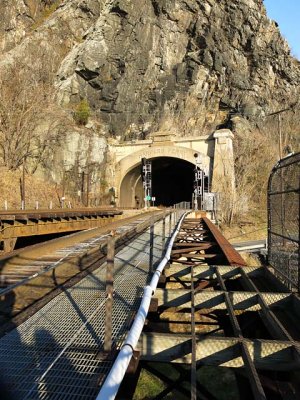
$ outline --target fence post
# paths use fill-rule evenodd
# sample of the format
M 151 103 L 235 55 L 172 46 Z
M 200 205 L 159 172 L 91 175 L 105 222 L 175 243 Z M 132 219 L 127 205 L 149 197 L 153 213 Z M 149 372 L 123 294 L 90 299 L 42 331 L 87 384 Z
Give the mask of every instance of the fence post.
M 162 236 L 162 253 L 164 250 L 166 235 L 166 211 L 164 208 L 163 217 Z
M 149 268 L 152 272 L 153 264 L 153 258 L 154 240 L 154 220 L 153 216 L 151 216 L 150 225 L 150 245 L 149 262 Z
M 106 293 L 107 297 L 106 301 L 105 324 L 105 329 L 104 350 L 106 352 L 110 352 L 112 348 L 112 318 L 113 296 L 113 282 L 114 278 L 113 274 L 114 270 L 115 243 L 115 233 L 116 232 L 112 231 L 107 243 L 107 253 L 106 264 L 107 262 L 106 271 Z

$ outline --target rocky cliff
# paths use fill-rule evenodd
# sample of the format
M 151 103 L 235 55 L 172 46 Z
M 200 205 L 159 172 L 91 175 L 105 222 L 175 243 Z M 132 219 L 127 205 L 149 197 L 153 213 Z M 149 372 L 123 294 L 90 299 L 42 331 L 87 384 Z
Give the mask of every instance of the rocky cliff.
M 2 24 L 0 28 L 0 41 L 3 51 L 0 61 L 0 66 L 32 57 L 41 58 L 46 52 L 56 59 L 57 78 L 56 85 L 59 101 L 65 106 L 78 103 L 82 98 L 87 98 L 96 118 L 111 135 L 125 138 L 144 137 L 158 130 L 171 130 L 180 135 L 197 135 L 211 132 L 218 126 L 230 124 L 230 118 L 236 113 L 253 122 L 270 112 L 295 103 L 299 94 L 300 72 L 299 62 L 291 56 L 287 43 L 282 37 L 275 22 L 268 19 L 262 0 L 143 0 L 75 0 L 55 1 L 17 0 L 11 1 L 1 0 L 0 4 L 3 11 Z
M 292 58 L 287 43 L 281 36 L 276 23 L 268 20 L 262 0 L 208 0 L 204 1 L 188 0 L 119 0 L 105 2 L 98 18 L 79 44 L 72 49 L 60 65 L 57 84 L 62 105 L 78 101 L 79 97 L 87 97 L 97 117 L 108 126 L 111 134 L 126 137 L 142 137 L 160 129 L 171 130 L 180 135 L 197 135 L 210 132 L 220 125 L 228 124 L 231 116 L 238 113 L 253 122 L 267 113 L 282 108 L 284 102 L 290 104 L 297 101 L 300 78 L 299 62 Z

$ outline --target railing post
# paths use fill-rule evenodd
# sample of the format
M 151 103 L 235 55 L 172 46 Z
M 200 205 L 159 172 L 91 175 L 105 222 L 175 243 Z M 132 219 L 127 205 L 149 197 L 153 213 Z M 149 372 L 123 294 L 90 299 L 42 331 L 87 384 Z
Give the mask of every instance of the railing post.
M 166 236 L 166 211 L 164 208 L 163 217 L 162 236 L 162 254 L 164 251 L 165 242 Z
M 114 278 L 113 274 L 114 270 L 115 243 L 115 233 L 116 232 L 112 231 L 107 243 L 107 257 L 106 264 L 107 262 L 106 271 L 106 293 L 107 297 L 106 301 L 105 324 L 105 330 L 104 351 L 106 352 L 110 352 L 112 348 L 112 318 L 113 296 L 113 282 Z
M 150 244 L 149 261 L 149 270 L 152 271 L 153 267 L 153 259 L 154 241 L 154 220 L 153 216 L 151 216 L 150 223 Z
M 171 236 L 171 232 L 172 218 L 172 211 L 170 211 L 169 218 L 169 238 Z

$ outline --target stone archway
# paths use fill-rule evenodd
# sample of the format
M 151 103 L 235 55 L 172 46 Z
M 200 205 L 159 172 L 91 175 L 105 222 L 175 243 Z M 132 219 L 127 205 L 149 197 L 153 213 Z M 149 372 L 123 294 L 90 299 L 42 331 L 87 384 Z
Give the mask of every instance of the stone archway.
M 142 207 L 143 205 L 143 196 L 144 198 L 140 166 L 134 167 L 126 174 L 121 183 L 119 191 L 119 203 L 121 207 L 131 207 L 129 208 L 136 207 L 135 195 L 139 197 L 139 206 Z
M 116 198 L 116 202 L 118 206 L 135 207 L 134 196 L 137 194 L 141 201 L 144 196 L 141 186 L 140 170 L 141 158 L 153 159 L 152 160 L 163 157 L 177 159 L 185 161 L 191 164 L 195 164 L 195 159 L 194 154 L 197 153 L 201 159 L 201 166 L 209 180 L 209 188 L 214 192 L 220 192 L 224 191 L 224 178 L 226 178 L 226 184 L 233 193 L 235 178 L 234 172 L 233 141 L 233 135 L 230 130 L 224 129 L 215 132 L 211 135 L 195 137 L 177 137 L 174 135 L 166 133 L 160 133 L 154 134 L 150 139 L 133 141 L 122 143 L 115 143 L 110 146 L 113 167 L 111 176 L 110 185 L 115 188 Z
M 141 159 L 144 157 L 153 161 L 157 160 L 161 163 L 164 159 L 164 165 L 160 165 L 165 175 L 169 174 L 170 180 L 176 183 L 176 177 L 172 176 L 172 171 L 167 172 L 168 167 L 170 171 L 170 165 L 165 165 L 173 159 L 174 171 L 176 170 L 178 175 L 178 182 L 182 182 L 181 189 L 183 196 L 177 196 L 173 193 L 169 196 L 162 196 L 161 193 L 153 193 L 160 201 L 163 205 L 171 205 L 171 201 L 177 202 L 180 201 L 191 201 L 192 191 L 192 186 L 189 193 L 185 184 L 187 179 L 192 184 L 193 177 L 192 176 L 195 160 L 194 153 L 196 152 L 192 149 L 169 146 L 165 146 L 157 147 L 153 146 L 139 151 L 131 155 L 126 157 L 119 162 L 116 167 L 116 176 L 118 203 L 121 207 L 135 207 L 135 195 L 140 199 L 140 206 L 143 206 L 143 200 L 144 196 L 141 178 Z M 208 156 L 201 154 L 202 162 L 204 168 L 209 172 L 211 160 Z M 170 189 L 169 181 L 167 179 L 166 184 Z

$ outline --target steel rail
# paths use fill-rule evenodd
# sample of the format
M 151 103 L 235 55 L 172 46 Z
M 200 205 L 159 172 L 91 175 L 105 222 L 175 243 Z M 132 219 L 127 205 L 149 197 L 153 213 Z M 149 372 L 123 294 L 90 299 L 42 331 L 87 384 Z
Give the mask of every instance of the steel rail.
M 197 323 L 198 330 L 196 352 L 198 368 L 204 365 L 225 366 L 230 358 L 234 367 L 243 368 L 244 373 L 237 372 L 237 380 L 240 376 L 249 378 L 249 388 L 242 379 L 238 388 L 242 396 L 251 389 L 254 400 L 266 400 L 269 396 L 269 387 L 261 370 L 268 369 L 257 363 L 257 354 L 270 362 L 268 370 L 284 372 L 285 367 L 281 365 L 277 368 L 276 362 L 268 360 L 271 352 L 263 352 L 261 346 L 258 352 L 248 346 L 248 338 L 270 336 L 277 356 L 281 353 L 276 347 L 284 342 L 288 344 L 294 361 L 299 362 L 300 358 L 297 339 L 300 335 L 294 326 L 297 322 L 288 315 L 288 310 L 298 315 L 298 309 L 291 305 L 290 294 L 284 290 L 271 279 L 271 272 L 262 269 L 261 274 L 255 274 L 251 267 L 245 268 L 240 265 L 223 265 L 224 257 L 215 259 L 216 265 L 198 263 L 197 253 L 207 251 L 204 237 L 209 238 L 210 224 L 194 223 L 194 234 L 192 228 L 194 220 L 190 222 L 185 221 L 174 245 L 172 264 L 166 275 L 167 283 L 165 289 L 156 290 L 158 314 L 153 318 L 149 317 L 148 330 L 152 333 L 144 335 L 147 339 L 141 341 L 142 361 L 149 362 L 181 363 L 191 365 L 191 398 L 194 398 L 195 381 L 193 331 L 193 316 L 196 299 Z M 238 343 L 230 346 L 231 354 L 223 352 L 224 348 L 203 343 L 203 337 L 214 338 L 215 332 L 221 330 L 227 340 L 233 336 Z M 167 376 L 155 374 L 155 368 L 153 373 L 169 386 L 157 396 L 161 398 L 172 390 L 179 390 Z M 275 392 L 282 395 L 280 388 L 282 378 L 287 380 L 286 376 L 276 376 L 277 372 L 269 379 Z M 214 246 L 213 252 L 222 254 L 224 242 L 219 232 L 220 239 L 212 242 Z M 217 329 L 213 326 L 206 327 L 209 314 L 213 316 L 212 320 Z M 184 326 L 186 341 L 181 343 L 182 326 Z M 206 397 L 206 393 L 201 391 L 203 386 L 198 382 L 199 394 Z M 193 286 L 195 277 L 198 277 L 195 295 Z M 191 333 L 185 328 L 191 318 Z M 283 310 L 287 311 L 286 321 L 282 316 Z M 183 380 L 182 374 L 177 381 L 180 385 Z M 168 334 L 159 334 L 167 328 Z M 185 258 L 190 261 L 184 264 Z M 226 322 L 222 317 L 226 314 Z M 153 340 L 147 340 L 151 335 Z M 143 357 L 143 351 L 148 357 Z M 234 363 L 239 359 L 239 364 Z M 290 361 L 285 362 L 290 366 Z M 287 385 L 292 384 L 292 379 Z M 267 293 L 263 292 L 267 288 Z M 273 288 L 274 292 L 269 291 Z
M 155 292 L 159 278 L 165 266 L 170 259 L 172 247 L 181 225 L 188 212 L 187 212 L 182 215 L 170 240 L 164 257 L 160 262 L 153 276 L 149 285 L 145 287 L 143 297 L 138 311 L 132 326 L 122 347 L 96 399 L 97 400 L 113 400 L 116 396 L 129 364 L 143 329 L 148 312 L 152 296 Z
M 210 232 L 213 236 L 216 241 L 224 254 L 229 264 L 235 266 L 233 265 L 245 266 L 247 265 L 245 261 L 240 255 L 232 246 L 226 238 L 222 235 L 218 229 L 207 217 L 203 217 L 203 220 Z

